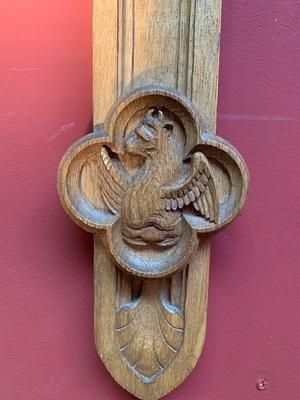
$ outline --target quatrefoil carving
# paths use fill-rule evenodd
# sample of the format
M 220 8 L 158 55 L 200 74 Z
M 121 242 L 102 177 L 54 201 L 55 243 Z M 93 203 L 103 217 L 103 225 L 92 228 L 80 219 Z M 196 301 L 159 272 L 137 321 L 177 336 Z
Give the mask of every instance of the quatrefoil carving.
M 112 375 L 126 389 L 142 398 L 156 399 L 181 382 L 193 367 L 202 350 L 205 332 L 208 280 L 209 246 L 208 234 L 222 228 L 234 219 L 244 203 L 248 186 L 248 173 L 245 163 L 235 148 L 218 136 L 205 131 L 203 122 L 189 100 L 178 92 L 162 86 L 151 85 L 134 91 L 117 102 L 102 125 L 96 127 L 95 132 L 80 139 L 67 151 L 61 162 L 58 177 L 58 189 L 62 205 L 75 222 L 94 235 L 95 251 L 94 259 L 95 275 L 95 339 L 98 353 Z
M 190 257 L 197 244 L 197 234 L 207 234 L 223 227 L 234 219 L 244 203 L 248 186 L 248 174 L 244 161 L 235 148 L 222 138 L 204 131 L 201 119 L 188 99 L 177 92 L 160 86 L 152 86 L 133 91 L 115 105 L 104 123 L 93 133 L 82 138 L 70 148 L 61 162 L 58 182 L 61 201 L 68 214 L 83 228 L 94 233 L 105 229 L 110 251 L 117 265 L 131 274 L 146 278 L 162 278 L 171 274 L 188 264 Z

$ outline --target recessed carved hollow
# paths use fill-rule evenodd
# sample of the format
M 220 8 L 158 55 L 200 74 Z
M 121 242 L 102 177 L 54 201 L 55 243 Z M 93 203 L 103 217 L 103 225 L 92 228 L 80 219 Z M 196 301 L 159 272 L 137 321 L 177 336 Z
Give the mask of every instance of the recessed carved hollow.
M 159 87 L 140 89 L 119 102 L 112 110 L 101 132 L 89 135 L 75 145 L 61 163 L 61 196 L 62 202 L 68 213 L 81 225 L 89 230 L 106 229 L 110 251 L 118 265 L 129 272 L 142 277 L 158 278 L 169 275 L 187 264 L 197 242 L 196 233 L 211 232 L 223 226 L 232 220 L 244 202 L 246 191 L 244 182 L 247 176 L 244 163 L 235 149 L 223 139 L 201 131 L 201 121 L 189 101 L 175 92 Z M 87 174 L 92 178 L 86 180 Z
M 234 219 L 244 203 L 248 185 L 248 176 L 245 164 L 238 152 L 226 141 L 215 135 L 203 131 L 202 122 L 189 100 L 177 92 L 160 86 L 151 86 L 134 91 L 115 105 L 100 130 L 81 139 L 69 149 L 60 164 L 58 186 L 61 201 L 66 211 L 77 224 L 95 234 L 95 290 L 101 289 L 102 304 L 97 304 L 99 293 L 95 293 L 98 316 L 95 321 L 96 342 L 99 354 L 109 370 L 120 383 L 132 392 L 140 392 L 142 385 L 157 383 L 168 369 L 172 375 L 172 366 L 177 359 L 179 364 L 185 361 L 185 356 L 195 357 L 193 351 L 201 346 L 193 336 L 192 319 L 195 318 L 195 326 L 205 331 L 207 284 L 206 268 L 202 272 L 202 259 L 197 256 L 208 257 L 207 234 L 223 227 Z M 120 379 L 115 369 L 116 363 L 125 377 L 130 370 L 130 379 L 128 383 Z M 99 326 L 106 318 L 107 313 L 113 313 L 110 326 Z M 189 293 L 189 287 L 199 283 L 202 293 Z M 181 380 L 188 374 L 188 369 L 178 375 L 176 382 Z M 111 348 L 107 344 L 107 339 L 111 335 Z M 105 339 L 101 329 L 107 329 Z M 197 254 L 197 247 L 201 245 L 202 250 Z M 158 398 L 153 392 L 150 398 Z M 194 365 L 194 359 L 189 364 Z

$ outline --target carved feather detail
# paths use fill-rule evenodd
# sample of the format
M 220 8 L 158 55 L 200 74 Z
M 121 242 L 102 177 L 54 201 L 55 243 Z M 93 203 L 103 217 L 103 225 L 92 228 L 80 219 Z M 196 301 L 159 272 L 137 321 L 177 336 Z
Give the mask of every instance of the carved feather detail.
M 139 299 L 126 303 L 119 307 L 116 314 L 116 332 L 119 344 L 119 351 L 139 377 L 146 382 L 154 381 L 172 362 L 178 353 L 182 345 L 184 330 L 184 317 L 177 307 L 170 304 L 167 300 L 160 296 L 160 292 L 159 288 L 160 282 L 156 281 L 144 281 L 142 294 Z
M 108 151 L 106 147 L 102 147 L 100 151 L 99 164 L 100 171 L 99 178 L 99 183 L 101 186 L 103 200 L 106 205 L 111 212 L 116 215 L 116 214 L 120 213 L 123 198 L 129 186 L 129 181 L 126 176 L 119 171 L 110 157 Z
M 161 198 L 164 202 L 164 206 L 167 211 L 174 211 L 178 209 L 182 209 L 185 206 L 192 204 L 195 210 L 200 213 L 203 217 L 211 222 L 218 222 L 219 209 L 216 189 L 214 180 L 210 170 L 209 162 L 202 152 L 197 152 L 192 155 L 192 162 L 191 173 L 187 180 L 183 184 L 175 186 L 165 187 L 161 188 Z

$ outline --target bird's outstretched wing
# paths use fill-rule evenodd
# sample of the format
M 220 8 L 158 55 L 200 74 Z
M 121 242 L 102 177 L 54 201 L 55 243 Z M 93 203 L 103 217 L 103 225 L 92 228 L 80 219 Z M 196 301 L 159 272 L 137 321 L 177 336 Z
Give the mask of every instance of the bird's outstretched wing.
M 202 152 L 195 152 L 192 156 L 191 174 L 185 182 L 179 185 L 166 187 L 162 187 L 160 196 L 164 203 L 164 208 L 168 211 L 180 209 L 191 204 L 203 217 L 211 222 L 218 222 L 219 207 L 215 183 L 210 170 L 209 162 Z
M 121 211 L 122 200 L 129 186 L 129 179 L 125 172 L 122 174 L 111 159 L 106 147 L 102 147 L 100 151 L 99 164 L 100 173 L 99 176 L 99 182 L 103 199 L 104 202 L 111 212 L 116 215 Z

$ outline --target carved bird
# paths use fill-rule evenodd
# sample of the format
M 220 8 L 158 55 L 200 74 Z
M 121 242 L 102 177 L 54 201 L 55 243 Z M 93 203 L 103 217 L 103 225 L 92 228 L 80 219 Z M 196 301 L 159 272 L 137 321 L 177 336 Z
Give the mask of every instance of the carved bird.
M 204 154 L 198 151 L 194 152 L 184 159 L 184 133 L 181 123 L 173 114 L 166 110 L 150 109 L 142 119 L 135 129 L 130 132 L 124 140 L 124 153 L 141 156 L 145 161 L 132 178 L 116 164 L 110 156 L 109 150 L 105 147 L 101 148 L 99 160 L 101 189 L 104 202 L 110 211 L 114 214 L 121 214 L 122 228 L 122 234 L 125 241 L 132 245 L 145 245 L 152 243 L 162 246 L 171 246 L 177 243 L 182 235 L 183 223 L 181 210 L 186 207 L 193 207 L 195 211 L 208 221 L 213 222 L 218 222 L 219 207 L 216 188 L 210 165 Z M 186 160 L 191 160 L 187 165 Z

